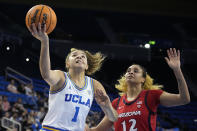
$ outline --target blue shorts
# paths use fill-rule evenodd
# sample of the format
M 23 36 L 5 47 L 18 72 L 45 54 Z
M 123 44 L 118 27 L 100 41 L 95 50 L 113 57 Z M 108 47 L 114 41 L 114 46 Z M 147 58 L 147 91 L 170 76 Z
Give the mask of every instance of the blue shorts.
M 58 128 L 57 128 L 50 126 L 43 125 L 41 129 L 39 130 L 42 131 L 68 131 L 70 130 L 66 130 Z

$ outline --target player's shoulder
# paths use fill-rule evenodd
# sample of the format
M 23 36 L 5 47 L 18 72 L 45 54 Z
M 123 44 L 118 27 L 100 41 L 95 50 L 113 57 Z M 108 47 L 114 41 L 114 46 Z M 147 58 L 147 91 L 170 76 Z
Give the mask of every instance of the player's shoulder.
M 64 71 L 60 70 L 52 70 L 53 72 L 64 73 Z
M 148 102 L 149 100 L 151 103 L 155 103 L 152 101 L 158 101 L 159 100 L 161 95 L 163 92 L 163 90 L 159 89 L 156 89 L 152 90 L 148 90 L 144 91 L 146 92 L 145 95 L 145 99 L 146 97 Z
M 63 76 L 64 77 L 66 72 L 65 72 L 61 70 L 51 70 L 53 74 L 55 74 L 57 76 L 61 76 L 62 77 Z
M 121 98 L 121 96 L 120 96 L 116 98 L 112 101 L 112 105 L 116 110 L 117 106 L 117 104 L 118 106 Z
M 104 88 L 102 84 L 100 84 L 102 83 L 97 80 L 92 78 L 92 82 L 95 90 L 97 89 L 101 89 L 104 90 Z
M 120 99 L 120 97 L 115 98 L 112 102 L 113 103 L 117 103 L 118 99 Z
M 163 92 L 163 90 L 159 89 L 153 89 L 149 90 L 143 90 L 142 92 L 146 94 L 147 93 L 151 94 L 155 94 Z
M 147 90 L 148 93 L 152 95 L 159 94 L 160 94 L 164 91 L 160 89 L 154 89 L 152 90 Z

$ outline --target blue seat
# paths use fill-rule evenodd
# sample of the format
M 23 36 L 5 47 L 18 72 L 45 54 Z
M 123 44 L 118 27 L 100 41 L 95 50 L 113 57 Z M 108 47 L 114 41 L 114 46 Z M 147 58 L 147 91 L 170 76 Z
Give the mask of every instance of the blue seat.
M 2 86 L 0 86 L 0 90 L 6 90 L 6 87 Z

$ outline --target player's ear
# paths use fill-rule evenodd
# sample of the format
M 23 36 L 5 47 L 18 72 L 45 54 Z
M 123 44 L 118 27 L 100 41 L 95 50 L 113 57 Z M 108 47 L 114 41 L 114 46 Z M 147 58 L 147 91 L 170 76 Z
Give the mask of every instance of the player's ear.
M 88 65 L 87 63 L 85 70 L 88 70 Z
M 66 64 L 66 68 L 69 69 L 70 66 L 69 61 L 68 59 L 65 63 Z
M 143 76 L 142 80 L 141 84 L 142 83 L 143 86 L 145 82 L 145 78 Z

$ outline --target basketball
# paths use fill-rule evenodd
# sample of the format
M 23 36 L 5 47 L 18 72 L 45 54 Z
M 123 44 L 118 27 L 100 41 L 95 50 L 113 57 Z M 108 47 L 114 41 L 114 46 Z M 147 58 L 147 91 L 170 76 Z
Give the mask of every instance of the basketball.
M 49 34 L 55 29 L 57 21 L 57 18 L 55 13 L 52 8 L 46 5 L 36 5 L 34 6 L 27 12 L 25 21 L 26 25 L 29 30 L 31 29 L 31 26 L 34 22 L 36 27 L 37 27 L 39 22 L 41 23 L 41 27 L 44 27 L 44 24 L 46 24 L 46 33 Z

